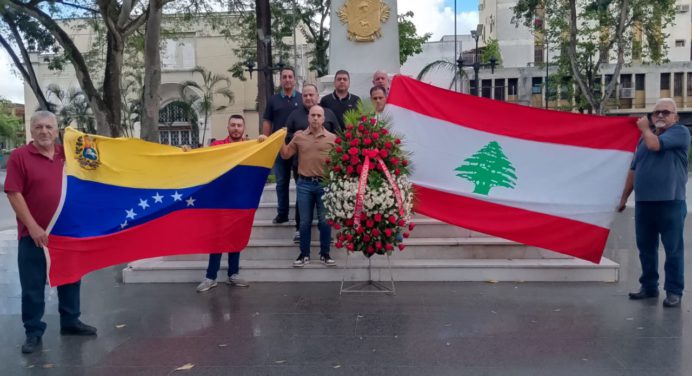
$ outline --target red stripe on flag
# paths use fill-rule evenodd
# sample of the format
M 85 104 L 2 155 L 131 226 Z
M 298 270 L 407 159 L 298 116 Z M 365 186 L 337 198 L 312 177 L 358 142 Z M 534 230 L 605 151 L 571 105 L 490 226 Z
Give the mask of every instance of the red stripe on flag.
M 147 258 L 183 254 L 206 253 L 241 252 L 248 243 L 251 232 L 255 209 L 190 209 L 177 211 L 157 219 L 114 234 L 94 237 L 78 238 L 50 235 L 49 240 L 50 267 L 49 276 L 51 287 L 74 282 L 89 272 L 110 266 Z
M 579 258 L 599 264 L 609 233 L 608 229 L 577 221 L 523 209 L 515 208 L 435 190 L 415 185 L 416 211 L 427 216 L 461 227 L 515 241 L 520 243 L 550 250 Z
M 456 124 L 468 128 L 510 137 L 534 141 L 600 149 L 608 149 L 634 152 L 640 134 L 634 117 L 610 117 L 578 114 L 540 109 L 454 92 L 430 85 L 404 76 L 399 75 L 394 78 L 387 102 L 420 114 Z

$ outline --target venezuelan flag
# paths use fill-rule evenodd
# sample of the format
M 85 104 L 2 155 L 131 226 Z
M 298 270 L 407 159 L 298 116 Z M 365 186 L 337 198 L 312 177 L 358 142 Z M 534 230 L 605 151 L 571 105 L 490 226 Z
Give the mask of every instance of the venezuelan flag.
M 60 204 L 49 227 L 48 256 L 50 285 L 55 286 L 74 282 L 90 271 L 139 259 L 169 255 L 197 253 L 240 252 L 248 243 L 254 217 L 268 175 L 285 137 L 285 131 L 277 132 L 261 143 L 255 140 L 193 150 L 185 152 L 178 148 L 135 139 L 115 138 L 88 135 L 67 127 L 64 139 L 66 162 Z

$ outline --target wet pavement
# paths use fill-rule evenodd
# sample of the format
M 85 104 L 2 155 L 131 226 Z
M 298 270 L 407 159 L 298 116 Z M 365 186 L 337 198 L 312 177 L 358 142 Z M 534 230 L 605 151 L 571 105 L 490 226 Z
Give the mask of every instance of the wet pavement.
M 627 299 L 627 292 L 637 288 L 638 262 L 627 226 L 632 226 L 630 209 L 616 224 L 605 255 L 622 265 L 619 283 L 397 283 L 397 295 L 339 295 L 339 283 L 254 283 L 248 288 L 235 288 L 222 284 L 208 293 L 196 294 L 194 284 L 121 284 L 120 266 L 102 270 L 85 277 L 82 287 L 82 320 L 99 328 L 98 338 L 60 337 L 56 290 L 48 290 L 45 320 L 48 324 L 42 352 L 26 356 L 19 353 L 24 337 L 20 313 L 20 292 L 16 263 L 15 230 L 0 230 L 0 326 L 4 332 L 0 338 L 0 375 L 393 375 L 401 376 L 416 375 L 546 375 L 692 375 L 692 300 L 684 300 L 681 309 L 662 308 L 662 298 L 637 303 Z M 692 276 L 692 262 L 687 258 L 686 273 Z M 688 223 L 688 245 L 692 241 Z

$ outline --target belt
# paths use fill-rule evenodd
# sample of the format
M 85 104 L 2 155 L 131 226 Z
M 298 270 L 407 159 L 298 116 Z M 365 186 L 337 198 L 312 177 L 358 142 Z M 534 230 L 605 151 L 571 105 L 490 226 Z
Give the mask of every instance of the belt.
M 298 177 L 299 180 L 302 180 L 314 182 L 321 182 L 325 179 L 321 176 L 304 176 L 299 174 Z

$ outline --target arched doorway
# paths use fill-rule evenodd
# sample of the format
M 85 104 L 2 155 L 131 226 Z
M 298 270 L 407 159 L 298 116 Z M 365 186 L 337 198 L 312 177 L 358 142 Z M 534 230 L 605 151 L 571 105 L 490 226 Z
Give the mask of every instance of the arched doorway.
M 193 147 L 197 147 L 199 142 L 199 131 L 197 114 L 187 103 L 180 101 L 172 101 L 161 108 L 159 112 L 159 143 L 176 146 L 189 145 Z

